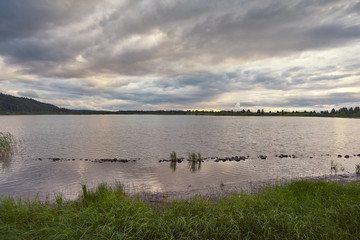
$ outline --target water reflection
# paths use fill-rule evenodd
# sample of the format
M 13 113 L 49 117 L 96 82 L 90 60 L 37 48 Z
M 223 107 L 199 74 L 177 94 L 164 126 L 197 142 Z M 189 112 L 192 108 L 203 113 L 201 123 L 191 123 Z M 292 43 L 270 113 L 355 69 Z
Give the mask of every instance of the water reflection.
M 201 161 L 189 161 L 189 170 L 192 172 L 196 172 L 200 171 L 201 167 Z
M 0 159 L 0 195 L 12 194 L 25 195 L 29 193 L 36 195 L 40 191 L 44 193 L 64 191 L 70 196 L 76 195 L 81 183 L 93 186 L 102 182 L 112 183 L 118 180 L 131 187 L 145 184 L 154 191 L 183 190 L 190 186 L 199 188 L 214 185 L 218 186 L 221 180 L 226 184 L 231 183 L 310 176 L 318 176 L 334 172 L 338 174 L 347 173 L 354 173 L 354 166 L 360 162 L 359 150 L 358 139 L 360 132 L 360 120 L 323 118 L 247 117 L 173 116 L 150 116 L 96 115 L 94 116 L 0 116 L 0 132 L 11 132 L 18 139 L 24 139 L 24 143 L 16 146 L 20 149 L 12 156 Z M 137 162 L 91 162 L 84 159 L 106 159 L 128 159 L 137 158 Z M 215 158 L 226 156 L 251 156 L 240 161 L 216 161 Z M 159 159 L 168 159 L 170 151 L 177 150 L 176 162 L 158 163 Z M 296 158 L 280 158 L 275 156 L 283 153 L 296 155 Z M 48 161 L 53 158 L 76 159 L 75 161 Z M 206 162 L 186 161 L 193 158 L 205 160 Z M 267 159 L 260 159 L 258 155 L 267 155 Z M 345 153 L 351 157 L 345 159 Z M 334 161 L 331 169 L 330 160 Z M 205 155 L 199 156 L 198 151 Z M 187 153 L 193 153 L 190 158 Z
M 170 166 L 171 169 L 175 172 L 176 171 L 176 167 L 177 163 L 176 161 L 171 161 Z
M 4 154 L 0 154 L 0 168 L 2 171 L 8 169 L 10 167 L 13 155 L 12 153 L 8 153 Z

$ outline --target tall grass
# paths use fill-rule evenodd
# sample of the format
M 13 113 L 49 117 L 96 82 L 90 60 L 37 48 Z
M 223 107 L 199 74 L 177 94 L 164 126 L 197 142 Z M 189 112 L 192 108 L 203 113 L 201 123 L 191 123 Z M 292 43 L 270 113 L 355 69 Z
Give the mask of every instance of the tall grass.
M 112 187 L 102 184 L 95 191 L 91 191 L 84 185 L 82 194 L 77 201 L 65 202 L 60 195 L 54 203 L 35 201 L 31 202 L 18 200 L 8 197 L 0 200 L 0 233 L 1 239 L 360 239 L 360 183 L 343 184 L 322 182 L 300 181 L 281 186 L 269 187 L 255 194 L 235 194 L 215 200 L 199 197 L 189 200 L 177 200 L 159 204 L 155 206 L 127 196 L 119 186 Z
M 8 132 L 6 133 L 0 132 L 0 157 L 8 156 L 8 155 L 12 154 L 16 143 L 14 136 L 10 133 Z

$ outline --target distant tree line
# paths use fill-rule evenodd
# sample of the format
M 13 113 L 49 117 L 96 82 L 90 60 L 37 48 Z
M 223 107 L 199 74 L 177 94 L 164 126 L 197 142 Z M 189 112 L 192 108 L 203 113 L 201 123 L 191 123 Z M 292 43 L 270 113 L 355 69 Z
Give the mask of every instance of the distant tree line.
M 359 107 L 349 108 L 344 107 L 337 110 L 333 109 L 330 111 L 323 111 L 319 112 L 311 111 L 278 111 L 274 112 L 270 111 L 266 112 L 262 109 L 258 109 L 255 113 L 248 109 L 239 111 L 213 111 L 191 110 L 185 111 L 181 110 L 124 110 L 115 112 L 113 111 L 103 111 L 81 110 L 71 110 L 62 108 L 49 104 L 40 102 L 32 99 L 21 97 L 17 97 L 0 93 L 0 114 L 136 114 L 169 115 L 204 115 L 227 116 L 298 116 L 321 117 L 337 117 L 360 118 L 360 112 Z
M 64 113 L 70 110 L 68 110 L 49 104 L 40 102 L 33 99 L 26 98 L 22 97 L 17 97 L 0 93 L 0 114 L 5 114 L 36 113 Z
M 266 112 L 262 109 L 258 109 L 256 112 L 252 112 L 250 109 L 238 111 L 228 110 L 230 111 L 224 110 L 220 111 L 192 110 L 182 111 L 184 110 L 169 110 L 171 111 L 159 110 L 150 111 L 144 110 L 126 110 L 118 111 L 117 114 L 145 114 L 168 115 L 200 115 L 235 116 L 298 116 L 321 117 L 344 117 L 355 118 L 360 117 L 360 112 L 358 107 L 348 109 L 345 107 L 338 110 L 333 109 L 329 112 L 328 110 L 319 112 L 313 111 L 281 111 L 271 112 L 273 111 Z
M 250 109 L 246 110 L 244 109 L 241 111 L 192 111 L 190 110 L 186 111 L 186 114 L 195 115 L 211 115 L 234 116 L 299 116 L 322 117 L 343 117 L 356 118 L 360 118 L 360 111 L 359 107 L 354 107 L 348 108 L 344 107 L 337 110 L 333 109 L 329 112 L 328 110 L 319 112 L 313 111 L 305 111 L 307 110 L 301 111 L 281 111 L 271 112 L 273 111 L 266 112 L 262 109 L 258 109 L 256 112 L 252 112 Z

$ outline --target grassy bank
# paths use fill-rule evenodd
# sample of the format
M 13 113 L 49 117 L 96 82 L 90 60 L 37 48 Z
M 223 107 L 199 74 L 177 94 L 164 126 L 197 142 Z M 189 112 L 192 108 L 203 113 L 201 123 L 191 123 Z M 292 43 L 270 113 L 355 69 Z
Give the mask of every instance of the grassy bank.
M 32 202 L 3 198 L 0 202 L 0 233 L 1 239 L 358 239 L 360 235 L 360 183 L 354 183 L 345 184 L 305 181 L 300 181 L 281 186 L 269 187 L 255 194 L 238 194 L 215 200 L 200 198 L 167 202 L 154 206 L 126 196 L 120 187 L 111 188 L 101 184 L 96 191 L 92 192 L 83 187 L 83 194 L 77 201 L 63 202 L 62 198 L 58 197 L 55 203 L 46 203 L 38 201 Z

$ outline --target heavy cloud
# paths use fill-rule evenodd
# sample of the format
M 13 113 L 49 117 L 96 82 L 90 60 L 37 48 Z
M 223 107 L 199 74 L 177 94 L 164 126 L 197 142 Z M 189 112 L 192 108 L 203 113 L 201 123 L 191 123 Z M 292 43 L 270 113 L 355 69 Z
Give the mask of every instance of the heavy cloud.
M 358 66 L 355 62 L 356 54 L 360 53 L 360 24 L 359 5 L 357 1 L 326 0 L 308 1 L 292 0 L 250 1 L 216 0 L 178 1 L 165 0 L 161 1 L 84 1 L 15 0 L 0 2 L 0 56 L 4 62 L 0 66 L 7 73 L 0 81 L 2 91 L 32 96 L 63 106 L 74 106 L 76 98 L 81 107 L 99 109 L 103 107 L 110 109 L 133 107 L 139 109 L 150 107 L 159 108 L 230 108 L 237 102 L 243 102 L 241 106 L 269 106 L 272 102 L 274 107 L 307 107 L 311 103 L 322 106 L 358 103 L 357 93 L 360 89 Z M 336 95 L 336 90 L 348 88 L 349 98 L 346 102 Z M 306 98 L 308 91 L 312 97 Z

